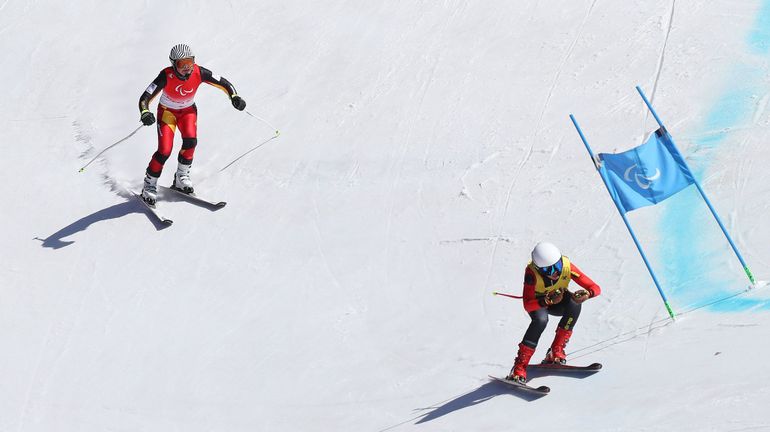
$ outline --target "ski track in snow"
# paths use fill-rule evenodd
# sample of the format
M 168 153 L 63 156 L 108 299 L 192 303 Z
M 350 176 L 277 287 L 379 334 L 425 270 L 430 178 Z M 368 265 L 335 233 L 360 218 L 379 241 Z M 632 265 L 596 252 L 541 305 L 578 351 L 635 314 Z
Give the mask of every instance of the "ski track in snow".
M 462 187 L 461 191 L 459 195 L 467 198 L 473 200 L 473 198 L 468 187 L 465 180 L 467 176 L 476 170 L 483 167 L 486 163 L 498 157 L 500 153 L 499 152 L 495 152 L 490 155 L 484 158 L 482 161 L 471 164 L 460 177 L 460 180 Z
M 534 128 L 535 132 L 531 139 L 531 143 L 514 171 L 512 180 L 508 187 L 504 205 L 497 231 L 497 238 L 502 237 L 504 224 L 508 213 L 511 197 L 514 189 L 524 168 L 530 160 L 534 151 L 541 129 L 542 122 L 557 84 L 568 59 L 569 59 L 578 41 L 581 37 L 585 26 L 595 5 L 598 0 L 593 0 L 578 27 L 576 34 L 557 68 L 554 77 L 546 95 L 544 103 L 539 115 L 538 120 Z M 499 240 L 494 242 L 492 249 L 484 285 L 484 293 L 490 285 L 491 278 L 495 268 L 495 263 L 499 244 Z M 489 314 L 486 304 L 482 299 L 482 303 L 485 315 Z M 491 330 L 491 325 L 488 320 L 487 322 Z
M 329 276 L 337 289 L 342 290 L 343 286 L 342 284 L 331 267 L 324 247 L 324 237 L 320 228 L 319 221 L 321 218 L 320 212 L 318 208 L 318 201 L 316 197 L 320 192 L 320 185 L 318 180 L 315 181 L 316 188 L 315 194 L 311 194 L 311 198 L 313 205 L 313 225 L 316 238 L 316 247 L 319 252 L 326 270 Z
M 676 0 L 672 0 L 671 5 L 667 28 L 656 66 L 655 78 L 654 78 L 652 91 L 649 98 L 650 102 L 654 106 L 655 97 L 665 61 L 665 53 L 673 26 L 674 15 L 676 7 Z M 645 123 L 650 114 L 649 110 L 645 110 L 645 118 L 644 116 Z
M 555 89 L 558 83 L 568 59 L 572 56 L 575 46 L 582 36 L 584 31 L 585 26 L 593 10 L 595 5 L 598 0 L 593 0 L 578 27 L 577 33 L 571 42 L 557 69 L 550 87 L 549 88 L 545 101 L 539 115 L 538 120 L 534 129 L 536 131 L 533 143 L 536 141 L 537 136 L 541 131 L 541 125 L 547 109 L 549 105 Z
M 389 200 L 388 214 L 386 228 L 386 259 L 390 256 L 391 246 L 393 217 L 398 201 L 398 197 L 397 190 L 403 174 L 404 164 L 410 145 L 413 132 L 421 118 L 426 96 L 433 82 L 436 70 L 441 62 L 443 57 L 444 46 L 442 47 L 431 64 L 428 68 L 428 76 L 421 81 L 419 89 L 419 99 L 412 115 L 408 116 L 410 120 L 407 128 L 406 135 L 401 145 L 397 163 L 390 169 L 396 169 L 396 175 L 390 184 L 390 188 L 388 192 Z M 444 24 L 441 31 L 437 33 L 436 39 L 432 42 L 430 52 L 434 51 L 436 46 L 444 42 L 447 29 L 451 27 L 456 17 L 460 15 L 467 3 L 463 8 L 457 8 L 450 17 Z M 388 274 L 387 271 L 385 277 L 386 286 L 387 288 Z

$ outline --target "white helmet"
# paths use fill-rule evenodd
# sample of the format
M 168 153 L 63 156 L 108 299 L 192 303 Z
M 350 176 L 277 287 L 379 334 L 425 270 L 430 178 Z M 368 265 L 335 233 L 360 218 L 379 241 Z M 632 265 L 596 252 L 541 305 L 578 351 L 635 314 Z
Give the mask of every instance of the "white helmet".
M 538 267 L 543 268 L 556 264 L 563 256 L 557 247 L 551 243 L 547 242 L 540 242 L 533 248 L 531 255 L 533 263 Z

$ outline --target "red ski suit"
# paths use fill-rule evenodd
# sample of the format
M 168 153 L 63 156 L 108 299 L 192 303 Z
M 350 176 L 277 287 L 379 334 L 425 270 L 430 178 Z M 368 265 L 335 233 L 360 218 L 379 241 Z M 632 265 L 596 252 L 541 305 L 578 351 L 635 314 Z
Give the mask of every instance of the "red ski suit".
M 237 94 L 235 88 L 229 81 L 222 77 L 214 75 L 210 70 L 195 64 L 193 71 L 188 78 L 182 79 L 174 71 L 173 67 L 168 67 L 162 70 L 141 96 L 139 102 L 140 111 L 149 110 L 148 105 L 154 97 L 162 92 L 157 111 L 158 147 L 151 159 L 146 172 L 153 177 L 159 177 L 165 163 L 172 151 L 175 129 L 179 129 L 183 142 L 178 158 L 180 164 L 191 165 L 197 143 L 197 108 L 194 102 L 194 97 L 199 87 L 203 82 L 223 90 L 231 98 Z

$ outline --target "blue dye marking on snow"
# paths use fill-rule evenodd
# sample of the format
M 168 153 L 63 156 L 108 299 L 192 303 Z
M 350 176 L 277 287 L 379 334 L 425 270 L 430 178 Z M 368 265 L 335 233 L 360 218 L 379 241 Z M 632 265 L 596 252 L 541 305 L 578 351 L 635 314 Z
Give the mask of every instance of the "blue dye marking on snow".
M 754 53 L 761 54 L 767 54 L 770 50 L 770 1 L 764 0 L 758 13 L 754 27 L 748 37 L 748 44 Z
M 712 310 L 724 312 L 737 311 L 743 311 L 752 309 L 757 310 L 766 310 L 770 309 L 770 301 L 757 299 L 736 297 L 736 298 L 728 300 L 723 303 L 718 304 L 711 308 Z
M 659 247 L 664 287 L 671 300 L 681 306 L 696 306 L 727 297 L 744 289 L 749 283 L 742 273 L 742 269 L 708 208 L 693 186 L 664 203 L 659 230 L 662 241 Z M 737 66 L 728 81 L 730 86 L 719 98 L 707 116 L 702 128 L 709 136 L 696 140 L 685 155 L 696 178 L 702 182 L 714 161 L 716 154 L 728 135 L 720 132 L 728 128 L 733 128 L 750 119 L 753 106 L 752 95 L 759 89 L 763 72 Z M 747 43 L 751 52 L 757 54 L 766 54 L 770 52 L 770 0 L 765 0 L 758 12 L 753 29 L 749 33 Z M 708 307 L 712 310 L 724 312 L 755 310 L 770 310 L 770 300 L 737 297 Z M 726 259 L 734 260 L 737 264 L 731 267 L 738 275 L 733 275 L 718 269 L 727 269 Z M 739 281 L 742 276 L 746 281 L 742 287 Z M 726 255 L 725 250 L 729 250 L 730 257 Z M 724 212 L 717 211 L 723 218 Z

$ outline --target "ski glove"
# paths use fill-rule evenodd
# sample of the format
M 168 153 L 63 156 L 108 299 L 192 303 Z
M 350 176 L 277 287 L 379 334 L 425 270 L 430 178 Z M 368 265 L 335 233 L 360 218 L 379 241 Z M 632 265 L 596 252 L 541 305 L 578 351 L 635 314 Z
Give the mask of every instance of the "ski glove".
M 581 289 L 572 294 L 573 299 L 576 303 L 580 304 L 586 300 L 591 297 L 591 296 L 590 292 L 584 289 Z
M 556 289 L 558 290 L 551 291 L 546 294 L 544 301 L 547 307 L 553 305 L 560 303 L 563 299 L 563 291 L 560 289 Z
M 141 112 L 141 121 L 145 126 L 149 126 L 156 122 L 155 117 L 150 111 L 146 110 Z
M 246 103 L 241 97 L 237 95 L 233 95 L 231 99 L 231 100 L 233 107 L 240 111 L 242 111 L 246 108 Z

